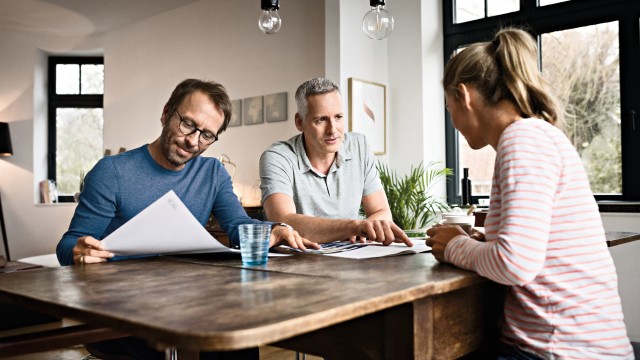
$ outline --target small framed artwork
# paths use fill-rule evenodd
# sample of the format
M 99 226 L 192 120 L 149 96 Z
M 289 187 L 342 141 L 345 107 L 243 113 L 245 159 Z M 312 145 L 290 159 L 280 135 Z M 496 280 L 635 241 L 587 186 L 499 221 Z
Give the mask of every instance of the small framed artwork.
M 242 102 L 243 101 L 240 99 L 230 101 L 232 102 L 232 112 L 230 121 L 228 125 L 228 127 L 234 127 L 242 125 Z
M 287 106 L 287 92 L 281 92 L 275 94 L 265 95 L 264 98 L 265 115 L 265 119 L 267 123 L 273 122 L 286 121 L 288 117 Z
M 242 104 L 242 112 L 243 120 L 244 125 L 249 125 L 260 124 L 264 122 L 263 96 L 257 96 L 255 97 L 247 98 L 243 99 Z
M 348 78 L 349 100 L 349 131 L 361 133 L 365 135 L 370 146 L 373 148 L 374 154 L 379 155 L 386 154 L 386 85 L 354 78 Z

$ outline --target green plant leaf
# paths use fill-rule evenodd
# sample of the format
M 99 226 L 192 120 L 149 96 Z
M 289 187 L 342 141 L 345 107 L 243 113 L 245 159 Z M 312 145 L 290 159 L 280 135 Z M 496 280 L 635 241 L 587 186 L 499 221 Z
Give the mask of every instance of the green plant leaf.
M 453 174 L 452 170 L 443 166 L 437 162 L 431 162 L 424 166 L 421 162 L 417 167 L 412 166 L 408 174 L 404 176 L 399 175 L 385 164 L 378 162 L 376 166 L 385 192 L 387 196 L 394 223 L 405 230 L 424 228 L 435 219 L 437 212 L 448 211 L 449 207 L 444 199 L 440 199 L 430 193 L 434 185 Z

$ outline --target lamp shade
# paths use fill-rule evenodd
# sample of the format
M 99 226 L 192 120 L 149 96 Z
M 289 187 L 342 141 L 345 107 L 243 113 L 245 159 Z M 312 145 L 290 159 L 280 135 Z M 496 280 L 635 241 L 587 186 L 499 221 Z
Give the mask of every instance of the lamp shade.
M 13 154 L 12 146 L 9 127 L 9 123 L 0 122 L 0 156 L 9 156 Z

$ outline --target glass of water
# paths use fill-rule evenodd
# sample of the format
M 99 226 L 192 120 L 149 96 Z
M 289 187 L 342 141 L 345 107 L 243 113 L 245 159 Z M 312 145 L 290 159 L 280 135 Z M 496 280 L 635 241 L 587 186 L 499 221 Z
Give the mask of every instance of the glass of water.
M 239 226 L 239 231 L 241 254 L 243 265 L 254 266 L 266 264 L 268 259 L 269 241 L 271 229 L 271 224 L 244 224 Z

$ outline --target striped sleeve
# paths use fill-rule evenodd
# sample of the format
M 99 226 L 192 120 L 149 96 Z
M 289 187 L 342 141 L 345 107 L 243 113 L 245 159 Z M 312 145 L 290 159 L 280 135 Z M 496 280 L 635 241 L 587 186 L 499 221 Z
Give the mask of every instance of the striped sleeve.
M 562 163 L 560 152 L 552 141 L 539 129 L 531 127 L 509 127 L 502 135 L 497 151 L 494 180 L 491 192 L 492 202 L 500 201 L 499 227 L 495 241 L 478 242 L 468 237 L 462 236 L 452 240 L 448 245 L 445 252 L 445 259 L 460 267 L 474 271 L 487 278 L 505 285 L 521 285 L 532 281 L 542 270 L 544 266 L 549 236 L 553 205 L 559 180 Z

